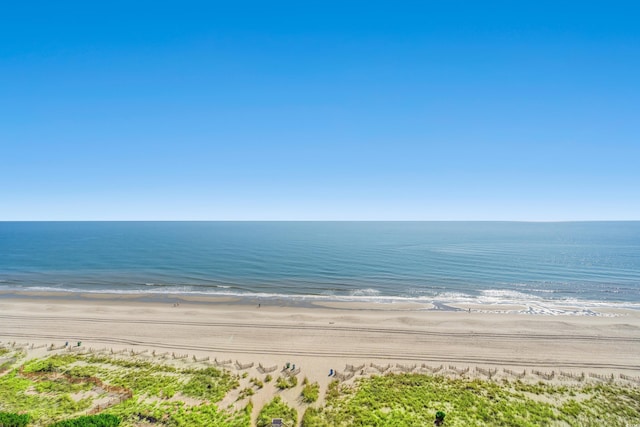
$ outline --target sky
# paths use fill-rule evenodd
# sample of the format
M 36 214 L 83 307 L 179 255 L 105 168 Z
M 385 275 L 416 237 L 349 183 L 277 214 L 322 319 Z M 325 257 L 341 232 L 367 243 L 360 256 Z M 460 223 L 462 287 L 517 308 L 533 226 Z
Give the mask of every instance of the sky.
M 0 9 L 0 220 L 508 220 L 523 221 L 640 220 L 640 6 L 639 2 L 591 1 L 340 1 L 250 2 L 76 1 L 26 1 L 4 3 Z

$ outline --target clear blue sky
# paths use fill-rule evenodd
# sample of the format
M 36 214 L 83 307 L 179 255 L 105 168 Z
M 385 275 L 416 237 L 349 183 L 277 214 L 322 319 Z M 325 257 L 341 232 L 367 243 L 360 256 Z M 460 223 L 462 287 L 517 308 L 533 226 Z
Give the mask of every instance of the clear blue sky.
M 640 6 L 638 2 L 541 1 L 467 2 L 318 1 L 266 2 L 59 1 L 35 2 L 26 0 L 4 3 L 0 11 L 0 220 L 221 219 L 296 219 L 533 220 L 640 219 Z

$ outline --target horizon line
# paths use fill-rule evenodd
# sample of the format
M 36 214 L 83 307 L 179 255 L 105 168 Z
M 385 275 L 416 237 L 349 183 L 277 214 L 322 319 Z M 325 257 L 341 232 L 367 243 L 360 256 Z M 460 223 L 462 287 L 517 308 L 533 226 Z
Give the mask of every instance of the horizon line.
M 597 222 L 640 222 L 640 219 L 586 219 L 564 220 L 545 220 L 485 219 L 25 219 L 0 219 L 0 223 L 17 222 L 123 222 L 467 222 L 504 223 L 574 223 Z

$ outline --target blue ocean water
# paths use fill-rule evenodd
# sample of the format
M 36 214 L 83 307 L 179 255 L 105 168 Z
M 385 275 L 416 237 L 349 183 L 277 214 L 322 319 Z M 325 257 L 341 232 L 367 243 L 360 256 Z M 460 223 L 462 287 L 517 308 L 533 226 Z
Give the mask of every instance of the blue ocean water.
M 0 222 L 0 290 L 28 291 L 57 290 L 61 291 L 172 294 L 196 293 L 269 297 L 347 299 L 380 301 L 415 300 L 440 302 L 509 303 L 526 301 L 542 303 L 622 306 L 640 309 L 640 222 L 517 223 L 513 222 Z

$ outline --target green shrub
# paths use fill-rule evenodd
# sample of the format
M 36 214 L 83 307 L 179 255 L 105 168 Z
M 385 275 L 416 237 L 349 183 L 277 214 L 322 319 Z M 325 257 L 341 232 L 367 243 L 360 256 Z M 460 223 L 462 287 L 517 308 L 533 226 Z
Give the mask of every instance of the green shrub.
M 124 368 L 148 369 L 157 372 L 176 372 L 177 368 L 167 365 L 154 363 L 149 361 L 130 359 L 121 359 L 99 355 L 92 355 L 84 358 L 85 361 L 90 364 L 107 364 Z
M 281 390 L 282 390 L 295 387 L 297 384 L 297 377 L 293 376 L 287 377 L 289 378 L 279 377 L 276 381 L 276 387 Z
M 240 391 L 240 392 L 237 400 L 241 400 L 247 397 L 249 397 L 255 394 L 254 390 L 252 388 L 248 387 L 247 387 Z
M 76 357 L 72 355 L 56 355 L 43 359 L 37 359 L 30 361 L 24 365 L 24 372 L 29 373 L 41 373 L 52 372 L 56 371 L 60 368 L 77 361 Z
M 237 388 L 239 384 L 238 380 L 227 372 L 222 372 L 211 368 L 207 368 L 192 375 L 190 380 L 182 387 L 182 393 L 188 396 L 199 398 L 207 399 L 213 402 L 217 402 L 223 398 L 231 389 Z
M 319 394 L 319 385 L 317 382 L 311 383 L 307 383 L 302 390 L 301 395 L 303 402 L 308 403 L 312 403 L 318 400 Z
M 118 375 L 110 381 L 112 384 L 131 389 L 138 393 L 150 396 L 159 396 L 165 394 L 165 390 L 170 388 L 175 385 L 176 379 L 170 376 L 161 374 L 152 374 L 150 370 L 145 369 L 137 370 L 131 369 L 124 372 L 118 372 Z
M 67 373 L 72 376 L 78 378 L 87 378 L 95 376 L 100 370 L 97 366 L 85 365 L 83 366 L 75 366 L 70 369 Z
M 0 412 L 0 426 L 5 427 L 22 427 L 27 426 L 30 420 L 30 416 L 27 414 L 18 414 L 7 412 Z
M 250 383 L 254 384 L 254 385 L 260 389 L 264 387 L 264 383 L 258 379 L 256 378 L 251 378 Z
M 324 418 L 320 409 L 312 407 L 308 407 L 304 413 L 301 424 L 302 427 L 334 427 L 327 422 Z
M 98 414 L 100 415 L 83 416 L 76 418 L 55 423 L 49 427 L 115 427 L 119 425 L 121 421 L 120 418 L 110 414 Z
M 257 427 L 266 427 L 271 425 L 272 419 L 277 418 L 283 419 L 284 424 L 287 425 L 293 426 L 297 424 L 297 414 L 296 410 L 290 407 L 277 395 L 274 399 L 262 408 L 259 414 L 257 422 Z

